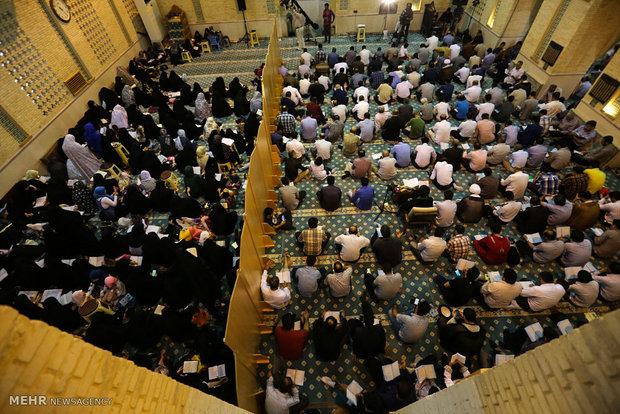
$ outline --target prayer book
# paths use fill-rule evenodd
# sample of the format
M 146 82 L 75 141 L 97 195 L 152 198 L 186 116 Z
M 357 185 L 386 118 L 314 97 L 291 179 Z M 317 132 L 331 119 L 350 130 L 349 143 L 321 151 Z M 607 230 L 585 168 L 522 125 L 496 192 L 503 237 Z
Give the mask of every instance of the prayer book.
M 179 97 L 181 96 L 181 92 L 170 92 L 169 91 L 168 96 L 172 98 Z
M 137 266 L 142 266 L 143 256 L 130 256 L 130 260 L 132 265 Z
M 397 361 L 387 365 L 383 365 L 382 368 L 383 376 L 385 381 L 391 381 L 400 376 L 400 371 L 399 366 Z
M 525 330 L 531 342 L 535 342 L 543 338 L 543 329 L 540 323 L 536 322 L 526 327 Z
M 153 233 L 159 233 L 160 231 L 160 226 L 150 225 L 146 227 L 145 233 L 147 234 L 152 232 Z
M 510 360 L 512 360 L 514 359 L 514 355 L 512 354 L 496 354 L 495 359 L 495 366 L 500 365 Z
M 165 306 L 161 305 L 157 305 L 155 311 L 154 309 L 154 314 L 157 315 L 162 315 L 162 312 L 164 308 L 165 310 Z
M 240 258 L 239 256 L 234 256 L 232 260 L 232 266 L 235 267 Z
M 529 203 L 522 203 L 521 210 L 522 211 L 524 211 L 532 205 L 528 202 Z
M 346 395 L 349 402 L 356 406 L 357 406 L 357 398 L 356 396 L 361 393 L 362 393 L 363 389 L 360 385 L 360 384 L 353 380 L 347 387 L 346 391 Z
M 52 298 L 56 298 L 57 301 L 60 302 L 60 298 L 62 293 L 62 289 L 49 289 L 43 291 L 42 296 L 40 301 L 42 302 L 51 297 Z
M 418 185 L 421 187 L 425 186 L 429 187 L 429 181 L 427 180 L 423 180 L 425 181 L 419 181 Z
M 292 330 L 301 330 L 301 320 L 296 320 L 294 324 L 294 329 Z
M 593 273 L 597 271 L 598 269 L 591 263 L 593 262 L 588 262 L 583 266 L 583 270 L 585 270 L 591 273 Z
M 537 244 L 542 243 L 543 240 L 538 232 L 531 234 L 525 234 L 525 238 L 528 239 L 526 240 L 533 244 Z
M 572 266 L 568 267 L 565 267 L 565 270 L 564 268 L 566 279 L 576 279 L 577 277 L 578 272 L 582 270 L 582 268 L 578 266 Z
M 104 263 L 104 256 L 99 256 L 97 257 L 89 257 L 88 260 L 89 264 L 90 264 L 95 267 L 101 267 Z
M 574 329 L 572 325 L 568 319 L 560 320 L 557 324 L 557 326 L 562 335 L 566 335 L 567 334 Z
M 416 178 L 412 178 L 414 179 L 403 179 L 403 183 L 405 187 L 414 188 L 418 186 L 418 179 Z
M 564 237 L 569 237 L 570 235 L 570 227 L 568 226 L 560 226 L 556 228 L 556 235 L 558 239 Z
M 327 311 L 324 316 L 324 320 L 331 316 L 335 318 L 338 323 L 340 322 L 340 313 L 337 311 Z
M 39 182 L 40 181 L 44 183 L 46 183 L 52 178 L 49 176 L 40 176 L 39 178 Z
M 291 283 L 290 271 L 289 270 L 286 270 L 282 271 L 278 271 L 277 270 L 276 275 L 281 283 Z
M 443 142 L 441 142 L 440 145 L 440 147 L 442 151 L 448 149 L 449 147 L 449 143 Z
M 523 289 L 534 286 L 533 282 L 531 281 L 520 281 L 517 283 L 521 284 L 521 285 Z
M 602 229 L 598 228 L 592 228 L 592 232 L 593 232 L 595 236 L 599 237 L 605 232 Z
M 201 170 L 200 166 L 194 166 L 192 167 L 194 174 L 200 175 L 201 174 Z
M 485 177 L 484 173 L 477 173 L 476 176 L 477 179 L 479 180 Z
M 487 273 L 488 279 L 491 282 L 500 282 L 502 279 L 500 272 L 496 271 L 490 271 Z
M 230 146 L 232 146 L 234 144 L 234 140 L 230 138 L 222 138 L 221 142 L 225 145 Z
M 305 371 L 301 370 L 291 369 L 287 369 L 286 374 L 287 377 L 290 377 L 294 384 L 299 386 L 303 386 L 304 383 Z
M 192 247 L 187 249 L 185 250 L 194 256 L 194 257 L 198 257 L 196 248 L 195 247 Z
M 216 173 L 214 176 L 216 180 L 217 181 L 221 181 L 222 175 L 221 173 Z
M 380 324 L 380 320 L 379 319 L 375 317 L 373 323 L 373 325 L 378 325 Z
M 383 153 L 376 153 L 372 155 L 372 159 L 373 159 L 377 160 L 381 158 L 382 154 Z
M 36 264 L 41 268 L 43 268 L 45 264 L 45 259 L 43 258 L 41 259 L 40 259 L 36 261 L 35 260 L 35 264 Z
M 464 144 L 461 144 L 461 146 L 464 150 L 468 150 L 470 149 L 470 145 L 466 143 L 462 143 Z
M 474 236 L 474 239 L 480 241 L 478 240 L 482 240 L 485 236 L 486 238 L 486 234 L 479 234 Z
M 226 377 L 226 371 L 225 366 L 224 364 L 220 364 L 220 365 L 208 367 L 208 377 L 209 381 L 218 378 Z
M 418 382 L 420 383 L 427 379 L 435 379 L 436 377 L 436 373 L 433 365 L 429 364 L 427 365 L 423 365 L 419 367 L 415 368 L 415 372 Z
M 23 295 L 27 296 L 30 301 L 33 302 L 36 297 L 38 293 L 38 291 L 20 291 L 19 290 L 18 295 Z
M 193 360 L 191 361 L 184 361 L 183 364 L 183 373 L 186 374 L 193 373 L 197 373 L 198 369 L 198 361 Z
M 37 198 L 35 202 L 34 207 L 35 208 L 43 207 L 45 204 L 47 200 L 47 198 L 48 197 L 45 196 Z
M 215 242 L 217 245 L 221 247 L 225 247 L 225 241 L 223 240 L 219 240 Z
M 464 272 L 471 268 L 475 266 L 475 262 L 464 259 L 459 259 L 456 265 L 456 269 L 462 272 Z
M 72 299 L 72 295 L 73 293 L 74 292 L 70 291 L 65 294 L 60 296 L 59 300 L 58 298 L 60 304 L 63 306 L 67 304 L 71 303 Z
M 463 355 L 459 353 L 456 353 L 452 355 L 450 362 L 451 363 L 458 361 L 459 361 L 463 364 L 465 364 L 466 360 L 466 357 Z
M 291 141 L 292 140 L 286 137 L 283 137 L 283 143 L 285 143 L 285 144 Z
M 239 248 L 238 247 L 238 246 L 237 242 L 233 242 L 231 243 L 231 247 L 233 247 L 235 249 Z
M 8 273 L 6 269 L 5 268 L 1 268 L 3 269 L 0 269 L 0 282 L 4 280 L 7 276 L 8 278 Z
M 63 210 L 73 212 L 71 211 L 76 211 L 75 208 L 77 206 L 73 205 L 71 206 L 61 206 L 61 210 L 62 208 Z

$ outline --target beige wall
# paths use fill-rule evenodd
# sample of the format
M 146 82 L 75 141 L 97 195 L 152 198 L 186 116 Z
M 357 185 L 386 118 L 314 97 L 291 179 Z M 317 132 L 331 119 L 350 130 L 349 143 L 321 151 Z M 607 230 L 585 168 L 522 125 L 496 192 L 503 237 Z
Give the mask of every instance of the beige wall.
M 248 412 L 165 376 L 135 365 L 132 361 L 114 356 L 109 352 L 89 344 L 76 336 L 63 332 L 40 321 L 33 321 L 21 315 L 14 309 L 6 306 L 0 306 L 0 381 L 0 398 L 3 413 L 97 413 L 101 412 L 120 413 L 207 413 L 232 414 Z M 104 406 L 9 406 L 9 397 L 18 395 L 44 396 L 48 398 L 111 398 L 111 404 Z
M 503 414 L 511 413 L 566 414 L 612 414 L 618 411 L 620 388 L 620 359 L 617 354 L 620 347 L 620 311 L 616 310 L 571 332 L 499 366 L 473 376 L 398 411 L 403 414 L 416 413 Z
M 26 1 L 0 1 L 0 10 L 5 17 L 0 23 L 10 35 L 2 39 L 0 62 L 4 64 L 0 69 L 0 83 L 3 92 L 0 96 L 0 107 L 30 139 L 20 144 L 7 128 L 6 121 L 0 128 L 0 196 L 5 193 L 26 169 L 37 166 L 40 159 L 50 148 L 83 114 L 88 100 L 96 99 L 99 88 L 112 85 L 117 64 L 126 66 L 129 59 L 148 44 L 148 39 L 138 35 L 132 22 L 133 2 L 129 3 L 125 0 L 67 0 L 72 12 L 71 20 L 67 23 L 62 22 L 52 13 L 47 0 L 30 0 Z M 63 82 L 80 70 L 89 83 L 76 97 L 72 95 Z M 33 96 L 42 97 L 38 103 L 32 103 Z M 36 88 L 32 97 L 27 95 L 32 87 Z M 20 65 L 15 73 L 15 65 Z

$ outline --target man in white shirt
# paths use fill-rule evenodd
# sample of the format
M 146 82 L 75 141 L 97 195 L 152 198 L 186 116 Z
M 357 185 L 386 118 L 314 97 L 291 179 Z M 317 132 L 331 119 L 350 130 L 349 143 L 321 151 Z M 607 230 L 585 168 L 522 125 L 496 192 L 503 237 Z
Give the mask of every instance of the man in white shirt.
M 326 92 L 330 90 L 330 88 L 331 82 L 329 77 L 324 75 L 322 75 L 318 78 L 318 82 L 324 87 Z
M 267 268 L 263 272 L 261 280 L 261 290 L 264 301 L 275 309 L 282 309 L 287 306 L 291 299 L 291 291 L 287 286 L 280 287 L 280 282 L 278 276 L 272 276 L 268 277 Z M 288 260 L 285 256 L 282 272 L 290 272 L 288 266 Z
M 453 183 L 452 172 L 453 174 L 453 165 L 448 163 L 445 161 L 438 161 L 435 165 L 431 174 L 430 178 L 433 182 L 439 189 L 443 189 L 450 188 Z
M 378 111 L 375 115 L 374 119 L 375 125 L 375 131 L 378 133 L 381 128 L 385 123 L 387 119 L 391 118 L 392 116 L 391 112 L 385 109 L 385 106 L 378 106 Z
M 363 44 L 362 49 L 359 53 L 360 58 L 362 63 L 366 66 L 368 66 L 370 62 L 370 58 L 371 52 L 367 49 L 365 45 L 364 46 Z
M 457 208 L 457 204 L 453 200 L 454 194 L 452 190 L 448 190 L 444 192 L 444 201 L 439 202 L 435 200 L 434 204 L 437 209 L 436 225 L 443 228 L 450 227 L 454 223 L 454 219 L 456 212 Z
M 501 183 L 500 190 L 503 193 L 510 190 L 513 194 L 515 200 L 520 200 L 523 196 L 528 184 L 529 180 L 529 176 L 518 169 L 517 171 L 506 178 L 501 180 L 500 185 Z
M 461 48 L 458 44 L 454 43 L 455 44 L 450 45 L 450 60 L 452 60 L 454 59 L 460 54 Z
M 357 262 L 359 259 L 364 249 L 370 245 L 370 240 L 367 238 L 358 234 L 358 230 L 356 226 L 351 226 L 346 234 L 342 234 L 336 237 L 334 241 L 337 251 L 339 251 L 340 257 L 343 261 L 350 262 Z
M 303 52 L 301 55 L 301 59 L 303 59 L 305 65 L 310 66 L 312 66 L 312 56 L 308 51 L 306 47 L 305 49 L 304 47 Z
M 348 64 L 347 63 L 343 61 L 344 62 L 339 62 L 334 65 L 334 74 L 339 74 L 341 68 L 344 68 L 344 73 L 347 73 L 348 68 Z
M 412 162 L 415 167 L 419 169 L 426 169 L 436 158 L 436 153 L 434 149 L 428 144 L 430 138 L 426 137 L 421 138 L 422 144 L 415 147 L 414 154 L 414 158 Z
M 351 290 L 351 277 L 353 270 L 352 266 L 345 268 L 341 262 L 336 262 L 333 266 L 333 273 L 328 274 L 325 280 L 325 286 L 329 288 L 331 296 L 337 298 L 347 296 Z
M 282 96 L 286 98 L 286 93 L 289 92 L 291 93 L 290 99 L 297 105 L 299 105 L 303 100 L 303 99 L 298 89 L 290 85 L 287 86 L 283 88 Z
M 332 143 L 324 138 L 319 138 L 321 139 L 316 140 L 312 148 L 312 151 L 315 157 L 321 157 L 324 161 L 328 161 L 331 157 L 332 149 Z
M 467 66 L 461 65 L 459 69 L 454 73 L 454 77 L 462 84 L 465 84 L 470 74 L 470 70 Z
M 337 101 L 333 101 L 332 114 L 337 115 L 338 115 L 340 121 L 345 122 L 346 122 L 347 112 L 347 106 L 343 104 L 339 105 Z
M 448 115 L 449 115 L 450 105 L 446 102 L 438 102 L 434 107 L 433 112 L 437 120 L 446 119 L 447 119 Z M 444 116 L 444 118 L 441 117 Z
M 522 148 L 521 144 L 516 144 L 514 147 L 514 152 L 508 155 L 506 160 L 502 162 L 505 169 L 510 172 L 514 172 L 516 168 L 517 169 L 524 168 L 527 162 L 528 156 L 528 152 Z
M 410 97 L 413 86 L 404 75 L 401 80 L 396 86 L 395 91 L 398 102 L 403 103 L 404 99 L 408 99 Z
M 465 121 L 461 122 L 456 131 L 451 132 L 452 136 L 453 136 L 461 141 L 466 141 L 473 137 L 475 133 L 477 125 L 476 121 L 470 118 L 474 116 L 470 113 L 467 113 L 467 118 Z
M 438 45 L 439 40 L 437 36 L 433 35 L 431 37 L 427 38 L 425 43 L 432 56 L 432 54 L 434 50 Z
M 445 228 L 437 227 L 434 232 L 434 235 L 426 239 L 421 239 L 417 246 L 412 243 L 411 244 L 412 251 L 421 262 L 428 263 L 435 262 L 441 255 L 444 251 L 448 243 L 443 238 Z
M 482 76 L 480 75 L 471 75 L 467 77 L 466 88 L 473 86 L 475 80 L 476 81 L 477 81 L 479 85 L 482 80 Z
M 434 125 L 428 132 L 429 137 L 434 140 L 438 144 L 443 142 L 448 143 L 450 140 L 450 131 L 451 125 L 449 121 L 447 121 L 447 115 L 443 114 L 440 118 L 441 120 Z
M 307 97 L 308 95 L 308 90 L 311 84 L 308 73 L 307 75 L 306 73 L 303 78 L 299 82 L 299 91 L 302 97 Z
M 298 138 L 297 138 L 290 140 L 286 145 L 286 152 L 288 153 L 293 152 L 296 154 L 297 158 L 302 157 L 305 155 L 306 151 L 304 145 L 300 142 Z
M 560 95 L 558 91 L 553 93 L 552 101 L 545 104 L 541 109 L 547 109 L 547 115 L 551 118 L 555 117 L 559 113 L 565 111 L 566 109 L 565 105 L 559 101 Z
M 359 122 L 359 121 L 363 120 L 365 115 L 368 111 L 369 110 L 369 106 L 368 102 L 364 99 L 364 96 L 360 96 L 359 99 L 358 103 L 353 107 L 352 112 L 353 117 Z
M 482 119 L 482 115 L 486 113 L 487 114 L 488 114 L 490 118 L 492 113 L 495 108 L 495 106 L 491 101 L 492 96 L 490 94 L 486 94 L 484 97 L 484 103 L 479 104 L 475 105 L 478 110 L 478 114 L 475 119 L 476 121 L 480 121 Z
M 509 75 L 504 79 L 504 83 L 511 85 L 512 85 L 522 77 L 524 73 L 524 69 L 522 67 L 523 63 L 522 61 L 518 61 L 514 68 L 510 71 Z
M 478 85 L 478 80 L 474 80 L 472 85 L 473 86 L 469 87 L 463 91 L 462 90 L 462 95 L 464 95 L 465 96 L 467 101 L 471 103 L 475 103 L 477 102 L 479 98 L 481 93 L 481 89 Z
M 429 303 L 423 300 L 417 304 L 412 312 L 398 313 L 396 304 L 393 308 L 392 311 L 387 314 L 392 323 L 398 331 L 398 336 L 400 340 L 406 343 L 416 343 L 422 339 L 428 326 L 428 318 L 424 316 L 429 312 L 431 308 Z
M 522 289 L 521 295 L 515 299 L 517 304 L 523 309 L 529 312 L 539 312 L 550 308 L 556 305 L 561 300 L 565 293 L 565 289 L 559 284 L 554 283 L 553 273 L 544 270 L 540 275 L 541 286 L 530 286 Z
M 298 388 L 293 384 L 290 378 L 286 377 L 281 383 L 278 388 L 274 388 L 274 379 L 270 371 L 269 373 L 268 372 L 269 377 L 266 383 L 265 398 L 265 410 L 267 414 L 281 414 L 289 412 L 289 408 L 297 405 L 300 401 Z
M 506 268 L 503 273 L 503 280 L 499 281 L 488 281 L 481 287 L 480 291 L 487 305 L 492 308 L 505 308 L 509 307 L 514 299 L 522 293 L 522 287 L 520 283 L 517 283 L 517 273 L 511 268 Z
M 360 81 L 360 83 L 355 90 L 353 96 L 353 102 L 357 102 L 360 96 L 363 96 L 365 101 L 368 102 L 369 93 L 369 89 Z
M 503 223 L 507 223 L 512 221 L 518 214 L 521 210 L 522 206 L 522 202 L 514 201 L 514 194 L 510 191 L 505 191 L 504 195 L 507 201 L 503 203 L 498 206 L 490 203 L 491 207 L 495 207 L 493 214 L 500 219 Z
M 497 165 L 502 163 L 506 158 L 510 154 L 511 150 L 510 146 L 505 143 L 506 138 L 502 135 L 499 135 L 497 141 L 499 143 L 491 147 L 490 147 L 487 153 L 487 163 L 491 165 Z

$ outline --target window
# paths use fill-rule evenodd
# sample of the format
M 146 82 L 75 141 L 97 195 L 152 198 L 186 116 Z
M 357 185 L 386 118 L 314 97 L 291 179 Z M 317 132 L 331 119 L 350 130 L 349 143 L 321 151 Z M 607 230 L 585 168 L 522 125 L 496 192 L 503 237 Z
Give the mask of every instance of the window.
M 604 103 L 609 101 L 615 93 L 620 83 L 619 81 L 613 78 L 606 74 L 601 74 L 598 80 L 589 91 L 589 95 L 590 95 L 600 102 Z

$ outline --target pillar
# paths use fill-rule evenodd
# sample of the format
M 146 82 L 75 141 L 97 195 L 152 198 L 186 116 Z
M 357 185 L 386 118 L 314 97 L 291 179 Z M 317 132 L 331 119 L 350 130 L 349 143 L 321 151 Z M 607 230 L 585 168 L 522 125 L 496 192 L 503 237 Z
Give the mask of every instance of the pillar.
M 604 0 L 544 0 L 525 40 L 518 59 L 523 60 L 525 69 L 533 84 L 541 93 L 549 84 L 556 84 L 562 88 L 566 98 L 572 92 L 593 62 L 614 44 L 620 34 L 620 26 L 616 17 L 620 2 Z M 553 66 L 549 65 L 542 61 L 542 57 L 552 41 L 564 47 Z

